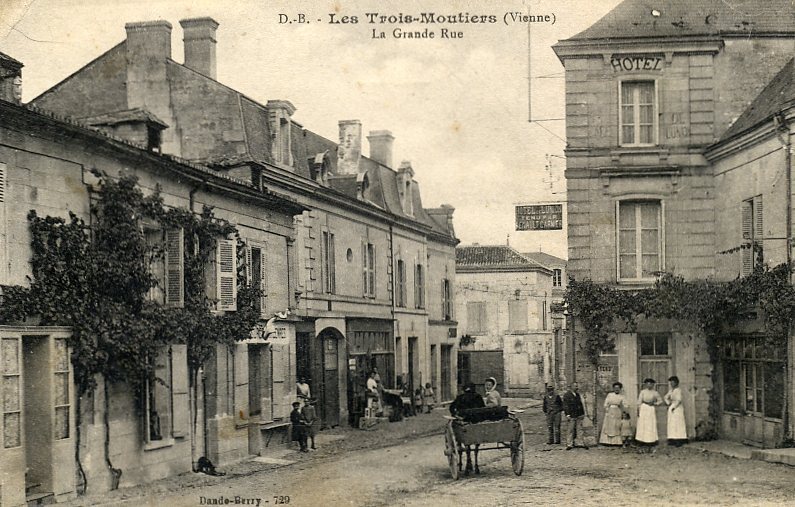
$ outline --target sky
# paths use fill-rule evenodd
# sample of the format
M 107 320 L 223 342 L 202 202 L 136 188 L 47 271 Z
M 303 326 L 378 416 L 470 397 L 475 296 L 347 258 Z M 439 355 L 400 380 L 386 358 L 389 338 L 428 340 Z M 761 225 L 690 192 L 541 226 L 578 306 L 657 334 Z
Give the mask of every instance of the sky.
M 125 22 L 164 19 L 171 22 L 173 59 L 183 62 L 181 19 L 208 15 L 219 22 L 217 37 L 218 80 L 262 103 L 276 99 L 289 100 L 298 108 L 293 118 L 307 128 L 337 142 L 339 120 L 359 119 L 365 133 L 386 128 L 394 134 L 394 161 L 411 160 L 426 208 L 446 203 L 455 207 L 454 224 L 462 244 L 507 244 L 521 251 L 540 251 L 567 258 L 565 232 L 515 232 L 514 205 L 565 201 L 565 137 L 563 68 L 550 46 L 579 32 L 609 12 L 620 0 L 337 0 L 331 1 L 277 0 L 0 0 L 0 50 L 23 62 L 23 102 L 31 100 L 125 38 Z M 497 23 L 431 26 L 435 40 L 393 38 L 393 29 L 422 30 L 425 25 L 369 24 L 366 13 L 392 15 L 421 13 L 495 15 Z M 554 23 L 532 23 L 528 52 L 528 23 L 503 23 L 507 12 L 554 16 Z M 463 38 L 440 39 L 442 26 L 463 33 Z M 280 23 L 280 13 L 295 21 L 303 13 L 308 23 Z M 336 20 L 356 16 L 359 23 L 329 23 L 332 13 Z M 386 39 L 373 39 L 372 30 L 385 32 Z M 532 124 L 529 120 L 528 94 L 532 103 Z M 369 153 L 363 138 L 363 153 Z

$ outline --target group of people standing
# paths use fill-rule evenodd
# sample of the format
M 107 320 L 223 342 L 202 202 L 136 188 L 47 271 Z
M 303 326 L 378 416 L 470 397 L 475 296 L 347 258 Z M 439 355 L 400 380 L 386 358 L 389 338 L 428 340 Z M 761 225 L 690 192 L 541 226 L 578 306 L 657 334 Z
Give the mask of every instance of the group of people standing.
M 292 441 L 298 441 L 301 452 L 309 452 L 309 441 L 311 441 L 311 449 L 316 451 L 315 438 L 320 422 L 315 407 L 316 400 L 311 397 L 311 392 L 310 387 L 306 378 L 300 378 L 296 384 L 296 392 L 298 400 L 292 403 L 293 410 L 290 415 L 292 437 Z
M 682 395 L 678 377 L 673 376 L 668 379 L 669 389 L 663 398 L 655 388 L 656 380 L 649 378 L 645 379 L 637 401 L 637 428 L 633 428 L 627 400 L 621 382 L 614 382 L 612 386 L 613 390 L 606 396 L 604 403 L 605 414 L 598 444 L 612 446 L 628 446 L 633 439 L 644 449 L 650 449 L 658 443 L 659 439 L 657 426 L 656 407 L 664 403 L 668 406 L 667 423 L 667 440 L 669 445 L 678 446 L 687 443 L 687 436 Z M 587 414 L 576 382 L 571 384 L 562 398 L 549 385 L 543 402 L 543 410 L 546 415 L 548 431 L 548 444 L 561 444 L 561 415 L 565 416 L 567 423 L 566 450 L 574 448 L 577 438 L 581 433 L 582 424 Z M 588 448 L 583 441 L 581 447 Z

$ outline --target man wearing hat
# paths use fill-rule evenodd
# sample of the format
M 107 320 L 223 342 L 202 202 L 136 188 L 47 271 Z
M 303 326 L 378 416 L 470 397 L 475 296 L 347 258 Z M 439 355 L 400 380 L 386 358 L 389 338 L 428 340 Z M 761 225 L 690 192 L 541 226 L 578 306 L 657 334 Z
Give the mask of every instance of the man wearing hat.
M 543 402 L 543 411 L 546 416 L 546 420 L 548 431 L 548 440 L 547 444 L 561 444 L 561 412 L 563 407 L 561 397 L 556 393 L 553 385 L 547 385 L 546 392 Z

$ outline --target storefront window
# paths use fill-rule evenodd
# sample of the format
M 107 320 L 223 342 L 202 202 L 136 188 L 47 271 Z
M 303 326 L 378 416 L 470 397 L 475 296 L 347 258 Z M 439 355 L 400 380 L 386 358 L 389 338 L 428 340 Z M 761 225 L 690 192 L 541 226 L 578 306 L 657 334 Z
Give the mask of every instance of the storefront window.
M 724 347 L 723 360 L 723 391 L 724 411 L 740 412 L 778 419 L 783 417 L 785 389 L 785 376 L 786 364 L 780 352 L 779 347 L 767 337 L 744 337 L 730 339 Z

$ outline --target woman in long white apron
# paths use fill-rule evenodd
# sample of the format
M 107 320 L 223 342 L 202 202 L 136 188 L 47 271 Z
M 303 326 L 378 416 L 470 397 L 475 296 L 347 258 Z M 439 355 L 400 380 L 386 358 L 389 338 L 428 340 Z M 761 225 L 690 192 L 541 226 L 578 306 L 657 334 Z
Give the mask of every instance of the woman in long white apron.
M 669 383 L 669 392 L 664 396 L 665 403 L 669 406 L 667 418 L 667 436 L 668 444 L 674 446 L 679 446 L 688 442 L 686 428 L 684 410 L 682 403 L 682 392 L 679 386 L 679 380 L 677 376 L 673 376 L 668 379 Z
M 635 439 L 641 446 L 648 447 L 656 445 L 658 441 L 658 437 L 656 415 L 656 406 L 661 405 L 663 400 L 659 393 L 655 390 L 656 380 L 647 377 L 644 381 L 644 387 L 641 391 L 638 398 L 638 419 Z

